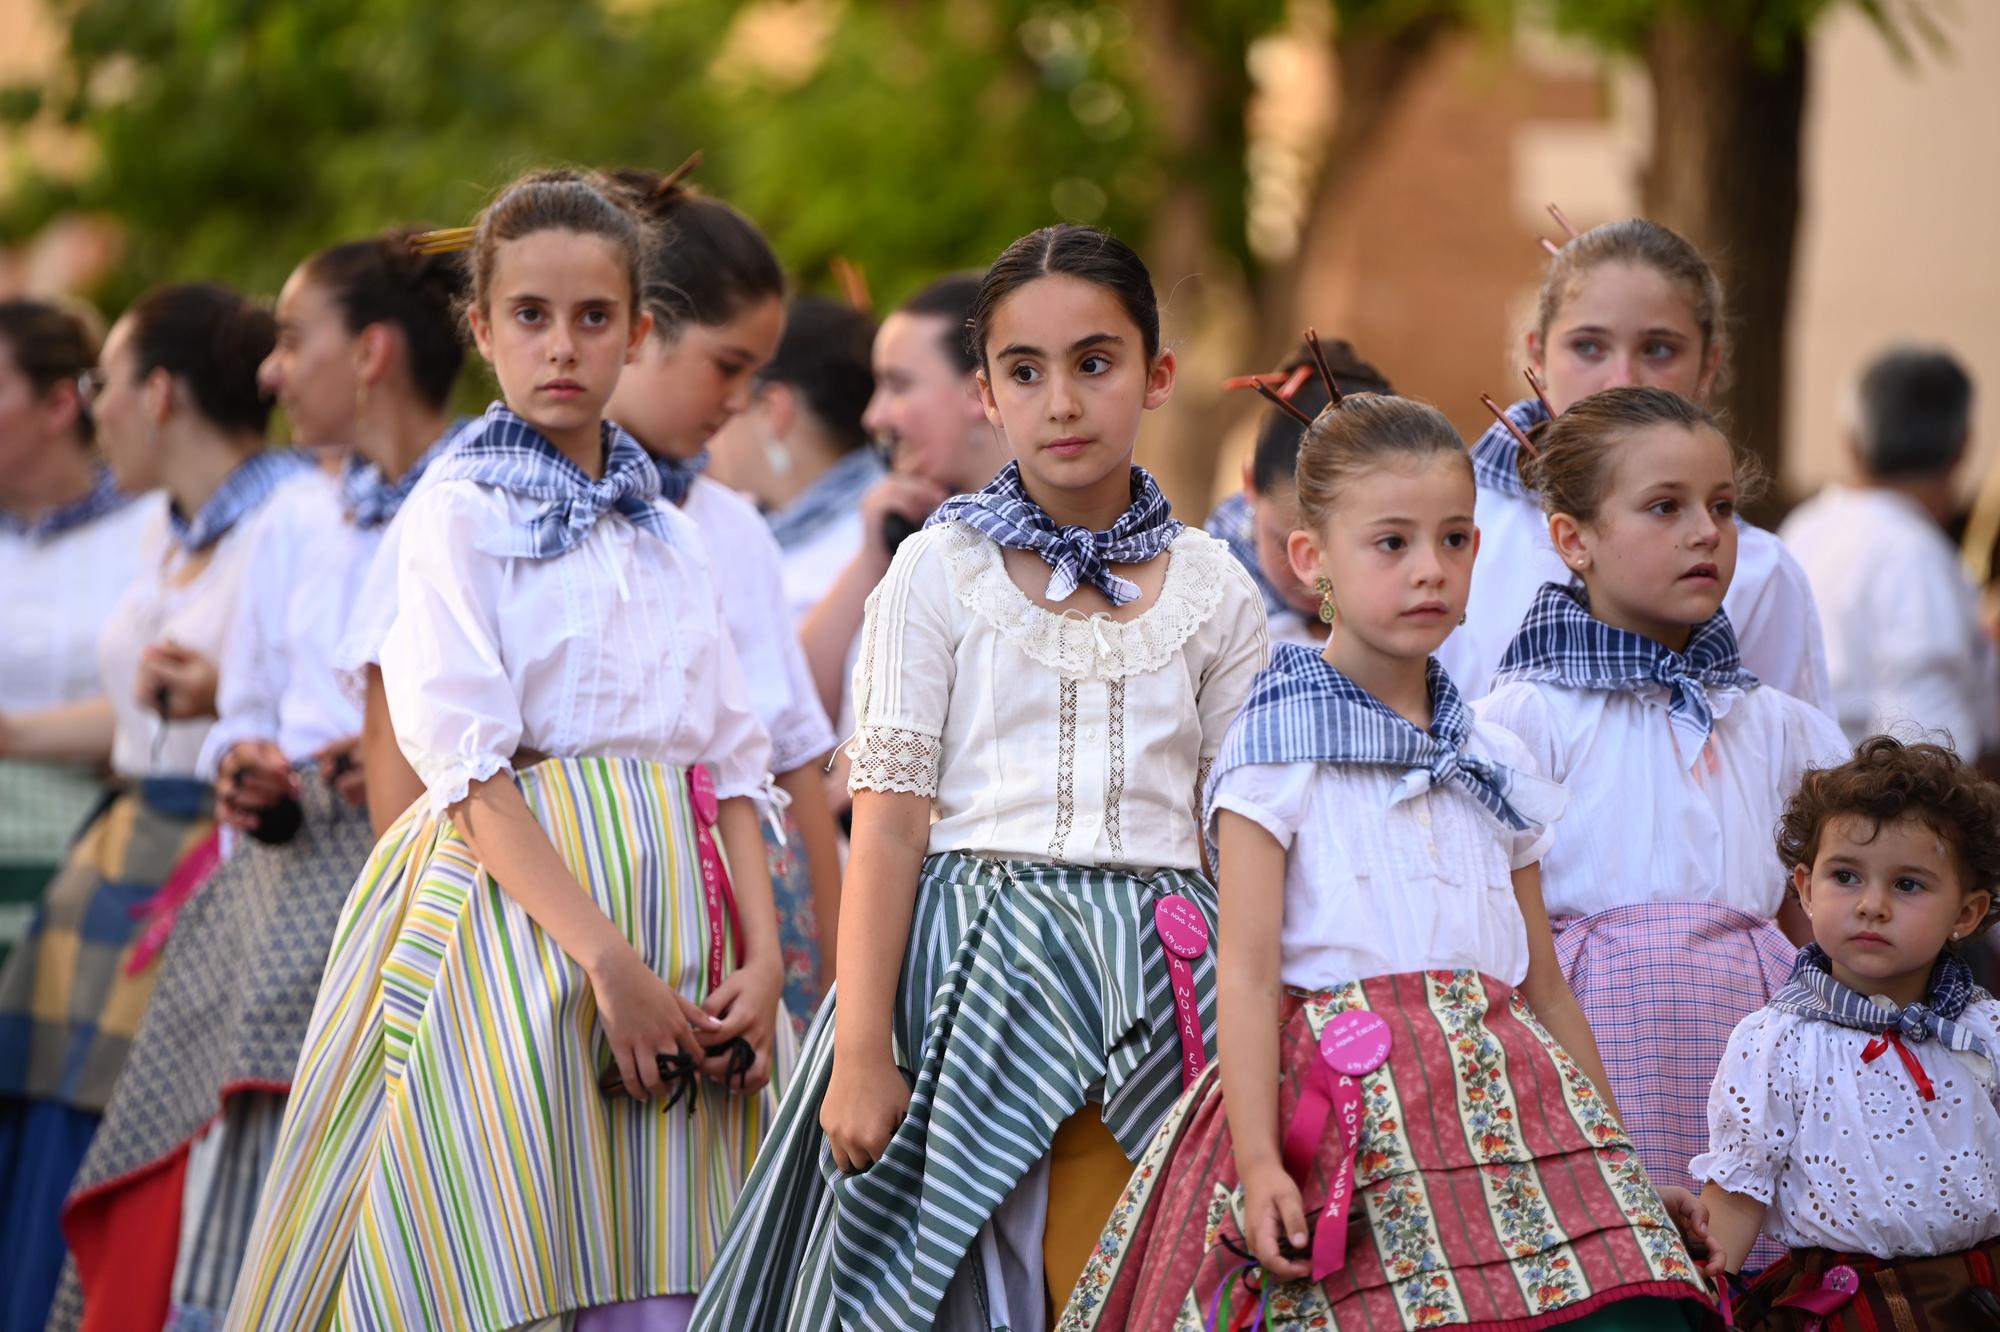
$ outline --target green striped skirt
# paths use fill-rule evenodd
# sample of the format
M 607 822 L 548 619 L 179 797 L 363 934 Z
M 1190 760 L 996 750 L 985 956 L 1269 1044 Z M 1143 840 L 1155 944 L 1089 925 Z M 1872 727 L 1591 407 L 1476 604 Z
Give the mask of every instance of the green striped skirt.
M 1166 957 L 1154 930 L 1154 904 L 1176 893 L 1196 903 L 1214 932 L 1215 891 L 1195 873 L 1169 869 L 1141 875 L 1079 866 L 995 860 L 954 852 L 928 857 L 919 884 L 894 1019 L 898 1063 L 915 1071 L 910 1110 L 880 1159 L 863 1175 L 840 1176 L 817 1121 L 832 1069 L 834 998 L 825 1001 L 691 1325 L 698 1332 L 749 1329 L 931 1329 L 945 1307 L 986 1309 L 984 1265 L 968 1258 L 981 1227 L 1050 1148 L 1058 1125 L 1090 1100 L 1101 1100 L 1104 1122 L 1134 1160 L 1181 1094 L 1181 1053 Z M 1206 1049 L 1214 1051 L 1213 951 L 1195 965 Z
M 472 1331 L 512 1328 L 587 1307 L 695 1291 L 703 1282 L 795 1054 L 790 1024 L 780 1013 L 772 1089 L 737 1098 L 710 1084 L 669 1111 L 597 1088 L 610 1060 L 586 976 L 487 874 L 449 820 L 417 806 L 383 836 L 342 911 L 231 1309 L 232 1328 L 425 1327 Z M 635 759 L 544 760 L 516 778 L 529 807 L 583 887 L 668 982 L 696 1001 L 706 997 L 710 921 L 700 878 L 697 817 L 685 771 Z M 733 932 L 724 927 L 725 970 L 735 967 Z

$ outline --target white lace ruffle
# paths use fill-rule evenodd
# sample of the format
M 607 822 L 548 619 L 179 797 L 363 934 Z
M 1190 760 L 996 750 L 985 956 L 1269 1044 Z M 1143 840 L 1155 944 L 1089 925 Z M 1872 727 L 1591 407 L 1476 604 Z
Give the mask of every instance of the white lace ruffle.
M 968 526 L 954 523 L 940 543 L 948 578 L 961 604 L 988 621 L 1027 656 L 1064 678 L 1107 682 L 1156 671 L 1169 663 L 1221 604 L 1229 571 L 1221 562 L 1235 559 L 1222 544 L 1191 527 L 1170 546 L 1170 559 L 1157 601 L 1134 619 L 1120 622 L 1102 614 L 1057 613 L 1036 604 L 1023 593 L 1007 572 L 999 545 Z
M 496 755 L 484 755 L 474 758 L 454 761 L 426 781 L 426 798 L 428 811 L 437 816 L 447 816 L 451 808 L 467 798 L 470 785 L 490 779 L 498 773 L 511 768 L 510 759 Z
M 848 747 L 851 766 L 848 782 L 849 792 L 864 790 L 918 795 L 933 798 L 938 794 L 942 742 L 939 737 L 894 727 L 861 727 Z

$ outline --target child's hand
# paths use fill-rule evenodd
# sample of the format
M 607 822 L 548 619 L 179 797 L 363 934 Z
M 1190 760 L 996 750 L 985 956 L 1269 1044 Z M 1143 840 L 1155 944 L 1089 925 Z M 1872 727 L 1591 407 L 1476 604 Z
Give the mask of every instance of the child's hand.
M 1281 1166 L 1275 1162 L 1252 1170 L 1243 1176 L 1244 1202 L 1244 1239 L 1253 1255 L 1269 1274 L 1289 1281 L 1310 1275 L 1310 1233 L 1299 1188 Z M 1287 1248 L 1306 1257 L 1288 1257 Z
M 761 963 L 751 961 L 728 975 L 704 1002 L 701 1009 L 718 1023 L 702 1035 L 703 1043 L 711 1048 L 725 1045 L 732 1039 L 741 1035 L 756 1053 L 756 1060 L 736 1087 L 743 1095 L 760 1090 L 769 1081 L 776 1014 L 784 980 L 774 957 Z M 702 1073 L 719 1083 L 727 1080 L 728 1056 L 720 1054 L 703 1062 Z
M 886 1058 L 864 1061 L 844 1056 L 836 1049 L 831 1077 L 820 1113 L 820 1123 L 827 1136 L 836 1166 L 846 1175 L 866 1171 L 882 1154 L 906 1115 L 911 1092 L 896 1064 Z
M 1667 1185 L 1657 1190 L 1670 1218 L 1674 1223 L 1691 1255 L 1697 1259 L 1698 1266 L 1710 1280 L 1718 1283 L 1725 1279 L 1726 1255 L 1710 1243 L 1708 1209 L 1695 1194 L 1686 1189 Z
M 603 1027 L 628 1095 L 641 1099 L 659 1096 L 665 1091 L 658 1069 L 658 1056 L 678 1051 L 697 1058 L 703 1053 L 696 1033 L 713 1042 L 712 1019 L 693 1006 L 650 968 L 630 944 L 612 952 L 601 969 L 587 971 Z

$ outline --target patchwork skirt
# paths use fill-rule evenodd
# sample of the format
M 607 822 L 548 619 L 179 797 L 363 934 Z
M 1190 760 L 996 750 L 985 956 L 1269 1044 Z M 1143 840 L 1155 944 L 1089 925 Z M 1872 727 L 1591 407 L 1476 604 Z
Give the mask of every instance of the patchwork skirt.
M 1392 1041 L 1386 1063 L 1359 1079 L 1361 1101 L 1353 1157 L 1354 1204 L 1345 1233 L 1345 1263 L 1324 1281 L 1265 1282 L 1243 1239 L 1243 1201 L 1217 1068 L 1203 1074 L 1148 1146 L 1057 1326 L 1064 1332 L 1264 1327 L 1273 1330 L 1484 1328 L 1517 1332 L 1569 1322 L 1624 1300 L 1651 1297 L 1705 1302 L 1708 1293 L 1635 1152 L 1594 1086 L 1506 984 L 1467 970 L 1392 975 L 1288 999 L 1281 1041 L 1280 1124 L 1291 1125 L 1317 1075 L 1322 1030 L 1337 1013 L 1366 1008 L 1387 1022 Z M 1315 1218 L 1326 1204 L 1346 1149 L 1335 1116 L 1328 1115 L 1302 1189 L 1304 1207 Z
M 1879 1259 L 1865 1255 L 1845 1255 L 1818 1248 L 1793 1250 L 1762 1273 L 1735 1306 L 1735 1326 L 1748 1332 L 1803 1332 L 1820 1325 L 1828 1332 L 1969 1332 L 2000 1327 L 2000 1236 L 1961 1252 L 1925 1258 Z M 1858 1288 L 1848 1300 L 1822 1315 L 1790 1303 L 1822 1290 L 1830 1268 L 1848 1266 L 1858 1278 Z
M 160 1326 L 169 1305 L 218 1320 L 228 1304 L 281 1110 L 306 1033 L 339 913 L 375 842 L 365 810 L 346 805 L 310 766 L 300 772 L 303 820 L 295 837 L 280 846 L 243 838 L 201 893 L 184 907 L 163 954 L 152 999 L 98 1133 L 77 1177 L 62 1220 L 77 1274 L 66 1277 L 49 1332 L 78 1326 L 87 1307 L 89 1328 Z M 183 1234 L 183 1208 L 194 1232 Z
M 709 1082 L 670 1109 L 598 1089 L 611 1061 L 586 975 L 484 870 L 450 820 L 417 806 L 383 836 L 343 907 L 229 1314 L 230 1328 L 440 1327 L 473 1332 L 520 1327 L 589 1307 L 694 1291 L 703 1283 L 796 1051 L 788 1019 L 780 1012 L 771 1088 L 738 1097 Z M 697 1002 L 708 995 L 710 948 L 720 948 L 722 973 L 736 966 L 734 932 L 703 886 L 713 807 L 700 814 L 688 771 L 639 760 L 585 758 L 544 760 L 516 776 L 528 806 L 582 886 L 667 983 Z
M 1196 906 L 1213 932 L 1214 890 L 1193 872 L 1169 869 L 1140 874 L 1070 865 L 998 860 L 950 851 L 924 861 L 893 1018 L 896 1058 L 914 1082 L 908 1113 L 879 1160 L 863 1174 L 837 1172 L 818 1119 L 831 1074 L 836 994 L 828 997 L 812 1027 L 799 1067 L 691 1325 L 702 1332 L 852 1328 L 917 1332 L 939 1326 L 1007 1327 L 1002 1280 L 982 1235 L 1004 1201 L 1049 1153 L 1058 1125 L 1093 1098 L 1127 1156 L 1136 1159 L 1181 1092 L 1183 1058 L 1169 967 L 1153 926 L 1156 902 L 1177 894 Z M 1206 1050 L 1213 1055 L 1213 950 L 1196 959 L 1191 975 Z M 1040 1279 L 1028 1283 L 1040 1323 Z

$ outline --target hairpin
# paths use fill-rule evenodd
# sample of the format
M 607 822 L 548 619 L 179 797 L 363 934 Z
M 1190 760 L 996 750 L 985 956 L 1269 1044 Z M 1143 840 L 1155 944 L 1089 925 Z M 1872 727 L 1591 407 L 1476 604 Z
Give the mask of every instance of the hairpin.
M 844 255 L 834 255 L 829 260 L 829 268 L 842 293 L 847 304 L 856 311 L 867 314 L 872 312 L 872 298 L 865 273 L 859 265 Z
M 1561 248 L 1554 242 L 1545 237 L 1538 237 L 1539 244 L 1552 257 L 1560 256 Z
M 1300 364 L 1288 372 L 1273 372 L 1265 374 L 1234 376 L 1223 380 L 1224 390 L 1251 388 L 1258 384 L 1277 385 L 1278 394 L 1289 401 L 1313 374 L 1311 365 Z
M 428 230 L 412 235 L 407 244 L 414 253 L 421 255 L 433 255 L 465 250 L 472 248 L 478 228 L 472 226 Z
M 1557 204 L 1551 202 L 1545 206 L 1548 212 L 1565 232 L 1569 238 L 1574 239 L 1581 233 L 1571 222 Z
M 1306 427 L 1312 426 L 1315 419 L 1260 379 L 1253 379 L 1250 385 L 1262 396 Z
M 1343 400 L 1315 329 L 1309 327 L 1305 330 L 1304 338 L 1315 365 L 1328 391 L 1331 406 L 1337 406 Z
M 1489 394 L 1482 393 L 1479 398 L 1482 403 L 1518 442 L 1531 458 L 1538 457 L 1539 451 L 1527 434 L 1511 419 Z
M 1547 397 L 1544 383 L 1539 375 L 1531 366 L 1524 370 L 1525 378 L 1548 417 L 1552 419 L 1557 415 Z
M 698 149 L 691 154 L 680 166 L 663 178 L 654 191 L 655 197 L 661 197 L 666 195 L 703 162 L 703 152 Z

